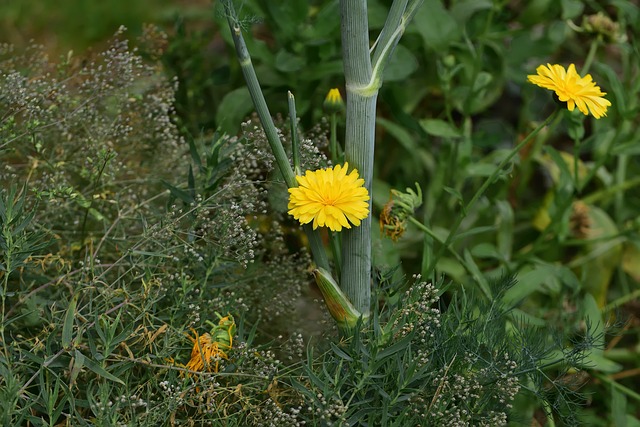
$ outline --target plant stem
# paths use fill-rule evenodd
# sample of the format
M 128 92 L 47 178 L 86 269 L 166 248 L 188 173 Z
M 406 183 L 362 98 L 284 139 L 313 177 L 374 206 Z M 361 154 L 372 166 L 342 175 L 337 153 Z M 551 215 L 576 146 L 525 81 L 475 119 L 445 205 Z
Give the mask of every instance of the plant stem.
M 274 123 L 258 81 L 250 56 L 242 35 L 240 25 L 234 8 L 231 0 L 223 1 L 229 26 L 236 50 L 236 54 L 240 64 L 243 75 L 256 110 L 276 161 L 286 183 L 289 188 L 297 186 L 295 175 L 279 137 Z
M 346 107 L 345 159 L 352 167 L 358 170 L 360 177 L 364 179 L 367 190 L 371 195 L 372 185 L 376 105 L 379 82 L 371 82 L 372 68 L 369 52 L 369 33 L 366 0 L 341 0 L 341 27 L 347 100 Z M 371 294 L 371 213 L 366 217 L 359 226 L 343 231 L 341 287 L 359 312 L 369 314 Z
M 332 164 L 335 165 L 339 162 L 338 156 L 337 143 L 337 113 L 331 113 L 330 120 L 330 151 Z
M 582 75 L 587 74 L 593 62 L 598 47 L 601 41 L 602 37 L 601 35 L 598 35 L 591 43 L 589 51 L 584 63 L 581 71 Z
M 603 374 L 597 372 L 593 372 L 593 375 L 604 383 L 605 383 L 617 389 L 628 396 L 640 402 L 640 394 L 631 389 L 628 388 L 611 379 L 607 376 Z
M 261 89 L 247 48 L 242 35 L 239 22 L 231 0 L 223 0 L 227 19 L 236 50 L 241 69 L 258 115 L 280 171 L 288 188 L 297 187 L 297 183 L 294 172 L 289 162 L 288 158 L 278 134 Z M 329 269 L 329 262 L 322 241 L 318 232 L 313 230 L 311 225 L 307 224 L 302 227 L 307 236 L 315 263 L 322 268 Z
M 295 103 L 295 99 L 294 95 L 290 92 L 288 92 L 288 102 L 291 133 L 292 148 L 293 168 L 296 175 L 301 175 L 300 156 L 300 152 L 297 123 L 297 119 Z

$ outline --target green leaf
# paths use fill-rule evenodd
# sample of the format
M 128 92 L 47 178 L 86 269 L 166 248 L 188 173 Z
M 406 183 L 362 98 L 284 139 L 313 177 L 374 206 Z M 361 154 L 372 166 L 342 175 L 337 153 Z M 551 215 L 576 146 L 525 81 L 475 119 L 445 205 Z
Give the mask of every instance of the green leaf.
M 400 81 L 405 79 L 415 72 L 418 68 L 418 61 L 414 54 L 407 48 L 400 44 L 397 45 L 389 62 L 384 69 L 384 81 Z
M 595 347 L 591 354 L 597 353 L 596 354 L 602 355 L 604 351 L 605 341 L 605 324 L 603 320 L 602 314 L 597 302 L 593 295 L 587 293 L 584 297 L 582 305 L 586 324 L 589 329 L 589 333 L 594 337 L 594 343 Z
M 552 147 L 548 146 L 545 146 L 545 150 L 553 162 L 547 162 L 550 173 L 558 185 L 562 187 L 570 184 L 573 187 L 575 187 L 573 169 L 574 169 L 573 156 L 565 152 L 560 152 Z M 581 164 L 579 163 L 578 167 L 579 171 L 579 176 L 581 176 L 580 171 Z M 554 168 L 550 166 L 556 166 Z
M 330 344 L 332 349 L 337 356 L 341 358 L 350 362 L 354 359 L 336 345 L 332 342 Z
M 375 361 L 380 361 L 406 348 L 414 337 L 410 334 L 401 340 L 377 353 L 375 357 Z
M 67 309 L 63 325 L 62 334 L 62 346 L 68 349 L 73 339 L 73 331 L 78 295 L 75 295 L 72 299 Z
M 276 69 L 283 72 L 288 73 L 294 72 L 300 70 L 305 66 L 306 62 L 304 58 L 300 57 L 289 52 L 283 49 L 281 49 L 276 55 Z
M 610 385 L 611 395 L 611 419 L 616 427 L 626 427 L 627 425 L 626 419 L 627 401 L 626 396 L 622 392 L 618 390 L 612 385 Z
M 453 17 L 444 7 L 442 1 L 438 0 L 425 0 L 424 3 L 416 14 L 414 21 L 418 32 L 422 37 L 424 44 L 435 51 L 440 52 L 444 51 L 448 48 L 449 44 L 459 39 L 462 33 L 461 28 Z
M 479 258 L 495 259 L 499 260 L 503 260 L 503 258 L 499 252 L 494 244 L 486 242 L 480 243 L 476 245 L 471 249 L 471 253 L 474 257 Z
M 448 138 L 457 138 L 461 136 L 461 132 L 451 124 L 443 120 L 437 119 L 424 119 L 419 122 L 423 129 L 429 134 L 437 137 Z
M 104 378 L 118 383 L 125 386 L 125 383 L 114 375 L 105 370 L 104 368 L 91 359 L 85 356 L 76 348 L 75 353 L 76 360 L 80 359 L 84 361 L 85 366 L 96 374 Z
M 610 374 L 614 373 L 619 372 L 623 369 L 623 366 L 619 364 L 608 359 L 600 352 L 591 351 L 583 360 L 580 365 L 582 368 L 595 370 L 606 374 Z
M 194 138 L 190 137 L 186 140 L 188 140 L 189 149 L 192 160 L 198 168 L 200 171 L 202 168 L 202 162 Z
M 86 359 L 84 355 L 80 351 L 76 349 L 70 374 L 70 379 L 72 383 L 75 382 L 82 369 L 85 365 L 85 361 Z
M 472 275 L 474 280 L 479 287 L 487 298 L 491 300 L 492 294 L 488 282 L 473 259 L 469 250 L 464 250 L 464 258 L 465 266 Z
M 499 200 L 495 202 L 498 213 L 496 219 L 496 223 L 498 230 L 496 237 L 498 251 L 501 255 L 502 259 L 509 260 L 511 257 L 513 245 L 514 227 L 514 214 L 510 203 L 505 200 Z
M 456 20 L 460 25 L 464 25 L 470 17 L 479 11 L 491 9 L 493 6 L 493 2 L 489 0 L 464 0 L 457 2 L 451 7 L 451 14 Z
M 409 131 L 404 127 L 399 125 L 392 121 L 379 117 L 375 119 L 377 124 L 382 127 L 402 145 L 409 153 L 414 152 L 419 149 L 418 145 L 413 137 Z
M 247 87 L 241 87 L 230 92 L 223 98 L 216 112 L 216 122 L 223 133 L 234 135 L 236 134 L 241 122 L 254 108 L 252 100 Z
M 555 268 L 553 265 L 543 265 L 535 266 L 532 270 L 518 276 L 518 280 L 516 284 L 504 293 L 503 301 L 508 307 L 516 304 L 523 300 L 531 294 L 538 291 L 543 291 L 546 283 L 549 277 L 555 275 Z
M 584 8 L 584 4 L 582 0 L 561 0 L 562 12 L 562 20 L 572 19 L 577 17 L 582 14 Z
M 169 190 L 173 197 L 180 200 L 186 204 L 191 204 L 194 200 L 190 193 L 177 187 L 165 180 L 161 180 L 161 183 Z

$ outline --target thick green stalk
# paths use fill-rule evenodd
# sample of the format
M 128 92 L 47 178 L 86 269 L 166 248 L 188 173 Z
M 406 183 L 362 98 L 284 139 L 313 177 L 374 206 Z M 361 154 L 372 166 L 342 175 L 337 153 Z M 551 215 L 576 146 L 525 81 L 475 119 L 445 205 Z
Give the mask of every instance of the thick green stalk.
M 295 175 L 279 137 L 261 89 L 248 51 L 241 32 L 241 28 L 231 0 L 223 0 L 228 22 L 234 42 L 238 59 L 249 91 L 258 115 L 280 171 L 284 178 L 286 185 L 290 188 L 298 186 Z M 312 229 L 311 225 L 307 224 L 303 228 L 307 236 L 315 263 L 321 268 L 329 269 L 329 263 L 319 232 Z
M 423 0 L 394 0 L 388 16 L 373 53 L 373 64 L 369 50 L 369 32 L 366 0 L 341 0 L 341 26 L 345 80 L 347 94 L 346 113 L 345 158 L 349 165 L 357 169 L 360 175 L 365 181 L 365 186 L 371 195 L 374 154 L 376 103 L 378 91 L 382 83 L 384 69 L 392 54 L 409 21 L 416 12 Z M 363 313 L 368 313 L 371 300 L 371 214 L 359 226 L 343 232 L 342 247 L 342 263 L 341 286 L 356 308 Z
M 365 179 L 365 186 L 371 195 L 375 130 L 376 101 L 380 81 L 372 83 L 372 67 L 369 52 L 369 36 L 366 0 L 341 0 L 341 28 L 345 79 L 347 96 L 346 109 L 345 157 L 351 168 L 356 168 L 361 178 Z M 357 310 L 364 314 L 369 312 L 371 296 L 371 214 L 359 226 L 343 231 L 342 248 L 342 271 L 340 285 Z

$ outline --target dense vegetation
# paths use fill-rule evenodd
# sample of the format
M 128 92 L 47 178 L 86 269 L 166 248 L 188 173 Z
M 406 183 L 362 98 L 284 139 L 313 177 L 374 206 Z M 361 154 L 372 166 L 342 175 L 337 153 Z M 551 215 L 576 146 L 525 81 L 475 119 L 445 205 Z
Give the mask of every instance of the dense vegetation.
M 373 218 L 371 313 L 346 329 L 332 319 L 311 272 L 314 265 L 308 237 L 287 210 L 289 194 L 243 78 L 223 7 L 197 2 L 109 2 L 110 8 L 73 0 L 49 3 L 23 0 L 1 6 L 0 87 L 0 425 L 84 425 L 259 425 L 396 425 L 557 425 L 640 426 L 639 354 L 640 238 L 640 97 L 639 6 L 626 0 L 424 1 L 395 48 L 378 95 L 374 165 L 370 205 Z M 298 135 L 301 171 L 316 170 L 340 163 L 347 117 L 322 105 L 329 90 L 337 87 L 346 96 L 338 1 L 247 2 L 237 3 L 243 35 L 287 155 L 293 160 Z M 526 79 L 547 64 L 575 65 L 580 77 L 590 74 L 610 104 L 604 117 L 584 114 Z M 392 1 L 367 1 L 371 45 L 382 31 Z M 340 270 L 336 233 L 320 229 L 333 270 Z M 298 120 L 291 124 L 287 90 L 294 93 Z M 337 135 L 338 157 L 331 147 Z M 64 19 L 83 23 L 81 30 Z

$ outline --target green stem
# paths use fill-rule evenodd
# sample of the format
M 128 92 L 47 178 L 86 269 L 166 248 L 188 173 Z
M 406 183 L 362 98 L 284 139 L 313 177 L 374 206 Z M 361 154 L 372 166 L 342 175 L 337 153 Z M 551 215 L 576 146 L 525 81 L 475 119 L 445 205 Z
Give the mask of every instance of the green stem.
M 223 0 L 229 26 L 236 50 L 236 54 L 240 64 L 242 72 L 254 105 L 275 158 L 278 166 L 288 187 L 296 187 L 297 185 L 294 172 L 290 164 L 282 143 L 279 137 L 274 123 L 258 81 L 248 50 L 241 32 L 241 27 L 231 0 Z
M 376 100 L 380 81 L 372 83 L 372 68 L 369 52 L 369 35 L 367 7 L 367 0 L 341 0 L 341 27 L 345 81 L 347 98 L 346 109 L 345 160 L 354 168 L 358 170 L 360 177 L 364 179 L 367 190 L 371 195 L 372 183 L 375 133 Z M 363 220 L 360 226 L 342 231 L 342 271 L 340 285 L 357 310 L 363 313 L 369 313 L 371 297 L 371 213 Z
M 430 242 L 436 241 L 444 246 L 445 242 L 441 239 L 428 227 L 421 223 L 413 217 L 409 217 L 409 221 L 425 233 L 425 240 L 428 238 Z M 473 277 L 475 274 L 474 268 L 472 268 L 466 260 L 465 260 L 450 244 L 446 247 L 454 257 L 471 275 Z M 489 300 L 492 298 L 490 290 L 483 286 L 480 286 L 480 288 L 485 295 Z M 430 279 L 434 280 L 434 275 L 432 274 Z
M 599 35 L 591 42 L 589 51 L 582 68 L 581 73 L 583 75 L 587 74 L 592 64 L 599 45 L 603 36 Z
M 279 169 L 288 188 L 297 187 L 297 183 L 294 172 L 290 164 L 282 143 L 280 140 L 260 86 L 247 48 L 242 35 L 239 22 L 231 0 L 223 0 L 227 19 L 234 42 L 238 59 L 249 91 L 257 113 Z M 330 265 L 318 231 L 314 231 L 311 225 L 307 224 L 302 227 L 308 238 L 314 260 L 317 266 L 328 270 Z
M 331 113 L 330 120 L 330 149 L 332 164 L 335 165 L 339 163 L 337 145 L 337 113 Z
M 640 289 L 631 292 L 615 300 L 603 307 L 602 311 L 603 313 L 611 311 L 620 307 L 626 303 L 634 300 L 640 296 Z
M 372 69 L 372 75 L 371 80 L 372 86 L 380 86 L 383 79 L 384 69 L 392 55 L 395 48 L 409 23 L 422 4 L 423 0 L 394 0 L 386 19 L 385 24 L 376 42 L 373 50 Z
M 617 196 L 620 195 L 624 195 L 625 191 L 635 187 L 640 186 L 640 177 L 636 177 L 625 182 L 622 182 L 610 187 L 607 187 L 603 189 L 593 193 L 587 196 L 582 199 L 586 204 L 592 204 L 598 201 L 609 197 L 613 195 Z
M 288 92 L 288 103 L 291 133 L 292 147 L 293 167 L 295 175 L 302 175 L 300 163 L 300 151 L 298 134 L 297 121 L 296 109 L 295 104 L 295 99 L 294 95 L 290 92 Z
M 342 271 L 341 264 L 342 260 L 341 255 L 341 233 L 335 233 L 329 230 L 329 234 L 330 242 L 335 268 L 336 276 L 339 277 L 341 276 L 341 269 Z
M 430 233 L 424 232 L 423 242 L 421 268 L 422 272 L 427 272 L 430 274 L 428 276 L 424 275 L 424 279 L 433 281 L 434 283 L 436 278 L 432 271 L 425 269 L 430 265 L 434 258 L 434 241 L 440 241 L 437 237 L 433 237 Z M 423 221 L 420 225 L 430 230 L 431 218 L 429 209 L 424 209 Z M 427 200 L 427 196 L 425 196 L 425 201 Z
M 480 198 L 488 188 L 503 171 L 503 168 L 510 162 L 512 158 L 516 156 L 522 148 L 528 144 L 530 140 L 534 137 L 553 120 L 558 111 L 557 109 L 542 123 L 538 126 L 525 138 L 517 145 L 510 152 L 496 167 L 493 173 L 486 179 L 482 185 L 476 192 L 468 204 L 464 207 L 451 228 L 448 236 L 444 244 L 438 249 L 439 250 L 426 271 L 431 272 L 434 268 L 437 261 L 455 238 L 457 232 L 462 222 L 466 216 L 466 212 L 469 212 L 471 208 Z
M 640 402 L 640 394 L 635 391 L 624 386 L 613 380 L 605 375 L 597 372 L 592 372 L 593 376 L 597 378 L 601 381 L 617 389 L 628 396 Z
M 574 170 L 574 185 L 579 194 L 581 192 L 582 188 L 580 181 L 579 170 L 579 166 L 580 146 L 581 141 L 576 139 L 574 142 L 573 164 Z M 585 181 L 585 186 L 588 181 Z

